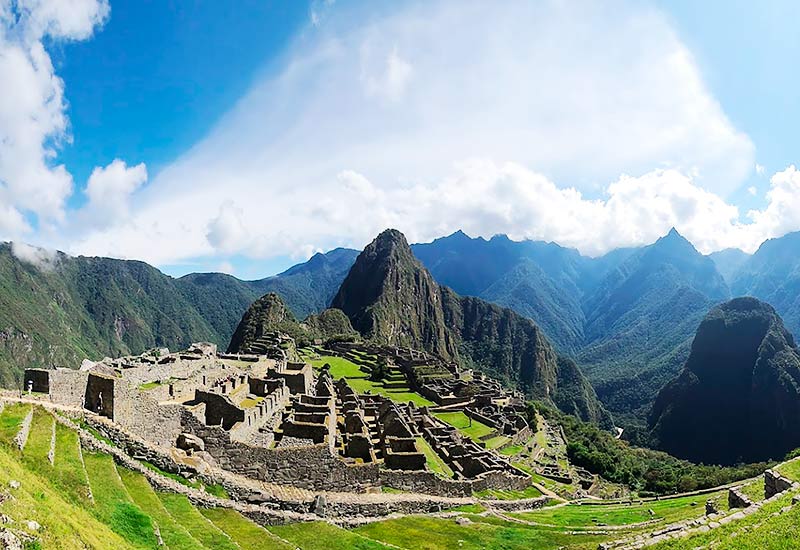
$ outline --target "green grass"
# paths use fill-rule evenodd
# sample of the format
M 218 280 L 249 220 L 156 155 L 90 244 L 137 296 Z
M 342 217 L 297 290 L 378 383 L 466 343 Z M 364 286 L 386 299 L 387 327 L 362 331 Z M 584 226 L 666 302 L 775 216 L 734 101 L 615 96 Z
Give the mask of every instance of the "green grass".
M 295 550 L 295 546 L 282 540 L 275 535 L 233 510 L 222 508 L 215 508 L 211 509 L 200 509 L 201 513 L 218 528 L 227 534 L 234 543 L 242 550 L 263 550 L 267 549 L 282 550 Z
M 184 495 L 162 493 L 158 493 L 158 497 L 173 519 L 187 530 L 205 547 L 216 550 L 237 550 L 236 546 L 227 535 L 222 532 L 199 512 Z
M 760 510 L 739 520 L 727 524 L 704 534 L 697 534 L 676 540 L 672 540 L 649 547 L 655 550 L 693 550 L 697 548 L 714 548 L 714 550 L 783 550 L 798 549 L 800 537 L 800 506 L 792 506 L 790 511 L 775 516 L 771 515 L 777 513 L 791 502 L 791 495 L 786 495 L 766 505 Z
M 448 511 L 453 512 L 462 512 L 467 513 L 478 514 L 483 512 L 487 509 L 482 505 L 477 503 L 473 504 L 462 505 L 448 510 Z
M 127 550 L 135 548 L 104 524 L 86 509 L 63 498 L 61 492 L 52 486 L 49 478 L 35 474 L 18 460 L 18 454 L 0 448 L 0 487 L 7 488 L 10 480 L 20 481 L 20 488 L 12 491 L 13 498 L 0 503 L 0 512 L 14 520 L 17 528 L 22 527 L 23 523 L 30 520 L 38 522 L 42 527 L 35 535 L 40 538 L 41 548 L 55 548 L 65 550 L 83 550 L 87 548 L 98 550 L 114 549 L 119 550 Z
M 177 523 L 170 515 L 143 475 L 124 469 L 119 469 L 119 473 L 125 487 L 136 505 L 147 511 L 158 526 L 161 536 L 169 550 L 204 550 L 203 546 L 182 526 Z
M 727 492 L 721 491 L 714 494 L 663 499 L 630 504 L 575 504 L 554 508 L 545 508 L 537 511 L 508 514 L 512 517 L 544 524 L 568 528 L 588 527 L 600 524 L 620 526 L 639 523 L 655 519 L 671 522 L 705 515 L 705 500 L 716 499 L 720 508 L 727 509 Z M 654 515 L 650 515 L 649 510 L 653 511 Z
M 741 492 L 750 498 L 754 502 L 764 500 L 765 494 L 765 485 L 763 476 L 741 487 Z
M 76 503 L 84 505 L 89 505 L 90 488 L 80 455 L 80 446 L 78 433 L 60 424 L 56 424 L 56 451 L 54 463 L 52 481 L 63 490 L 67 499 Z
M 481 437 L 491 434 L 494 430 L 490 427 L 483 424 L 475 420 L 471 420 L 464 412 L 460 411 L 454 412 L 439 412 L 433 413 L 436 417 L 459 430 L 462 434 L 475 441 L 479 441 Z
M 308 361 L 316 368 L 320 368 L 327 362 L 330 366 L 331 375 L 336 381 L 340 378 L 345 378 L 350 386 L 358 393 L 368 393 L 382 395 L 400 403 L 412 402 L 418 406 L 436 406 L 433 402 L 410 390 L 407 385 L 401 388 L 384 388 L 381 382 L 370 381 L 366 372 L 362 371 L 358 365 L 344 358 L 328 355 L 324 355 L 317 359 Z
M 498 451 L 501 455 L 508 456 L 515 456 L 521 452 L 525 447 L 522 445 L 516 445 L 512 444 L 507 446 L 503 448 Z
M 418 437 L 416 440 L 418 449 L 425 454 L 427 467 L 433 472 L 444 477 L 452 478 L 454 474 L 450 467 L 448 466 L 422 437 Z
M 140 390 L 145 391 L 153 389 L 162 385 L 162 383 L 158 381 L 150 381 L 152 382 L 147 382 L 140 385 L 139 388 Z
M 594 550 L 603 537 L 588 535 L 570 534 L 560 531 L 531 527 L 512 523 L 496 518 L 492 519 L 479 516 L 469 517 L 475 522 L 464 526 L 457 525 L 454 519 L 443 519 L 419 516 L 408 516 L 401 518 L 368 524 L 353 530 L 373 539 L 408 549 L 421 550 L 448 550 L 456 548 L 464 550 L 481 550 L 485 549 L 498 550 L 554 550 L 568 547 Z
M 267 527 L 272 533 L 304 550 L 387 550 L 387 546 L 381 543 L 362 536 L 356 532 L 346 530 L 324 522 L 313 522 L 309 523 L 298 523 Z M 405 547 L 409 549 L 418 547 Z
M 534 486 L 530 486 L 522 490 L 503 490 L 491 489 L 474 493 L 476 497 L 481 498 L 499 500 L 516 500 L 534 498 L 542 496 L 542 492 Z
M 151 518 L 135 505 L 128 494 L 117 472 L 113 459 L 108 455 L 91 452 L 84 452 L 84 461 L 95 503 L 95 512 L 100 519 L 129 542 L 133 546 L 137 548 L 157 548 L 158 545 Z
M 51 414 L 50 414 L 40 407 L 35 407 L 30 430 L 24 450 L 24 457 L 27 462 L 37 468 L 47 468 L 49 474 L 50 466 L 48 456 L 51 444 L 53 425 L 55 421 Z
M 14 438 L 18 432 L 24 419 L 31 409 L 31 405 L 19 403 L 6 404 L 6 405 L 0 417 L 0 442 L 8 444 L 12 444 Z
M 800 481 L 800 459 L 792 461 L 780 465 L 775 468 L 778 472 L 794 481 Z
M 493 449 L 491 450 L 497 449 L 501 447 L 510 441 L 510 438 L 503 436 L 496 436 L 491 438 L 484 441 L 487 449 Z

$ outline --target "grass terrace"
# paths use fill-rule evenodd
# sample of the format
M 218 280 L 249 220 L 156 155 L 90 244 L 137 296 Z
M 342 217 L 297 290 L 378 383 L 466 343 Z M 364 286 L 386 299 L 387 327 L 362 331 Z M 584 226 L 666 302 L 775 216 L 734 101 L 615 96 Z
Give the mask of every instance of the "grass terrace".
M 715 500 L 719 510 L 727 510 L 727 490 L 709 494 L 679 497 L 656 500 L 633 501 L 629 503 L 613 504 L 594 503 L 588 504 L 570 504 L 556 508 L 552 507 L 530 512 L 512 513 L 507 515 L 515 518 L 547 525 L 569 528 L 582 528 L 606 525 L 614 526 L 631 525 L 654 520 L 663 520 L 664 524 L 705 515 L 705 502 L 710 499 Z
M 376 382 L 369 380 L 368 373 L 362 370 L 360 366 L 345 358 L 329 355 L 323 355 L 316 359 L 305 358 L 316 368 L 320 368 L 327 363 L 331 368 L 330 372 L 335 381 L 344 377 L 350 386 L 358 393 L 371 393 L 385 396 L 399 403 L 413 402 L 416 406 L 436 406 L 433 402 L 412 391 L 407 385 L 389 388 L 385 387 L 383 382 Z M 397 386 L 396 382 L 393 386 Z
M 427 442 L 424 438 L 418 437 L 416 440 L 418 449 L 424 453 L 426 458 L 426 463 L 429 469 L 433 472 L 444 477 L 452 478 L 454 474 L 450 467 L 445 463 Z
M 468 417 L 464 412 L 460 411 L 454 412 L 435 412 L 433 415 L 444 422 L 458 429 L 462 434 L 475 441 L 480 441 L 482 437 L 489 435 L 494 432 L 494 429 Z

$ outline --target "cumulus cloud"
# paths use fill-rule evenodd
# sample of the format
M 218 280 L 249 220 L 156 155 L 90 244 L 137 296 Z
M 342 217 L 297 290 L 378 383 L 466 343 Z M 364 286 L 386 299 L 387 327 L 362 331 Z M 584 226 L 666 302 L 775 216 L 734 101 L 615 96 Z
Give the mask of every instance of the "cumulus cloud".
M 59 145 L 69 140 L 63 81 L 56 75 L 50 58 L 44 46 L 45 41 L 81 40 L 89 37 L 97 26 L 102 24 L 108 16 L 109 8 L 106 0 L 0 0 L 0 82 L 5 83 L 0 98 L 0 207 L 12 221 L 0 222 L 0 229 L 7 237 L 30 231 L 25 214 L 30 213 L 46 223 L 64 221 L 64 202 L 73 190 L 72 178 L 63 165 L 56 164 L 55 159 Z
M 56 250 L 51 250 L 34 246 L 24 243 L 16 241 L 12 243 L 12 253 L 16 258 L 37 268 L 43 271 L 52 271 L 58 264 L 59 258 L 59 254 Z
M 209 243 L 216 251 L 224 253 L 231 253 L 239 251 L 247 247 L 250 243 L 250 238 L 244 222 L 244 214 L 242 209 L 238 207 L 231 201 L 227 201 L 222 204 L 216 217 L 210 221 L 206 235 Z
M 144 162 L 130 168 L 123 160 L 116 159 L 106 166 L 94 168 L 88 180 L 85 192 L 89 201 L 82 214 L 88 218 L 93 225 L 100 227 L 104 227 L 127 220 L 129 216 L 129 206 L 131 195 L 147 181 L 147 171 Z
M 440 0 L 433 2 L 391 3 L 372 8 L 338 4 L 326 14 L 326 23 L 301 34 L 285 57 L 285 68 L 259 82 L 201 143 L 161 172 L 136 196 L 130 224 L 84 234 L 72 242 L 72 250 L 95 254 L 111 254 L 169 263 L 192 257 L 235 252 L 254 257 L 294 254 L 341 245 L 359 246 L 385 226 L 394 224 L 420 240 L 462 227 L 478 234 L 502 233 L 561 241 L 595 254 L 620 244 L 642 244 L 673 222 L 708 228 L 704 215 L 733 224 L 738 210 L 724 201 L 754 169 L 754 146 L 746 135 L 735 128 L 705 85 L 692 55 L 661 12 L 634 2 L 537 2 L 513 1 L 490 5 L 479 1 Z M 732 240 L 733 228 L 716 237 L 702 235 L 695 232 L 703 248 Z M 591 231 L 590 223 L 602 223 L 603 232 Z M 615 231 L 608 220 L 617 220 L 625 226 Z

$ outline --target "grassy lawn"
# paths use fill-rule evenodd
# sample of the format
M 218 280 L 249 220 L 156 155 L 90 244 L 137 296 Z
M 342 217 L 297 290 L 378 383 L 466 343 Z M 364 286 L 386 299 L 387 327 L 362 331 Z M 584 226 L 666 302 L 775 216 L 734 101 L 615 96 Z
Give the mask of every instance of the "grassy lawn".
M 12 444 L 14 438 L 17 434 L 25 417 L 26 417 L 32 405 L 19 403 L 6 404 L 6 405 L 0 417 L 0 442 L 8 444 Z
M 166 546 L 171 550 L 204 550 L 203 546 L 183 527 L 174 521 L 153 490 L 144 476 L 138 473 L 120 468 L 119 474 L 128 492 L 136 505 L 148 512 L 158 526 L 162 538 Z
M 516 500 L 534 498 L 542 496 L 542 492 L 534 486 L 530 486 L 523 490 L 499 490 L 491 489 L 475 493 L 476 497 L 480 498 L 500 500 Z
M 504 521 L 499 518 L 470 517 L 475 522 L 464 526 L 457 525 L 454 519 L 443 519 L 419 516 L 410 516 L 402 518 L 368 524 L 353 530 L 371 538 L 404 548 L 418 550 L 448 550 L 456 548 L 464 550 L 480 550 L 484 549 L 503 550 L 555 550 L 561 548 L 590 549 L 594 550 L 603 537 L 588 535 L 569 534 L 561 531 L 527 526 Z
M 227 534 L 231 539 L 242 550 L 262 550 L 268 548 L 272 550 L 295 550 L 295 546 L 284 541 L 240 514 L 233 510 L 221 508 L 214 508 L 210 509 L 200 509 L 200 512 L 218 528 Z
M 47 477 L 37 475 L 23 466 L 16 453 L 12 453 L 0 448 L 0 487 L 7 488 L 11 479 L 20 482 L 20 488 L 12 490 L 13 498 L 0 503 L 0 512 L 8 516 L 15 521 L 14 527 L 24 529 L 24 522 L 31 520 L 38 522 L 42 527 L 36 534 L 41 540 L 41 548 L 56 548 L 66 550 L 82 550 L 88 548 L 99 550 L 111 549 L 128 550 L 134 548 L 127 541 L 112 531 L 84 508 L 73 504 L 63 498 L 60 492 L 52 487 Z M 33 549 L 38 547 L 32 545 L 25 548 Z
M 444 477 L 451 478 L 453 477 L 453 472 L 450 468 L 438 455 L 422 437 L 416 438 L 417 446 L 425 455 L 428 468 L 435 473 Z
M 340 549 L 357 550 L 385 550 L 389 547 L 381 543 L 362 536 L 356 532 L 349 531 L 324 522 L 313 522 L 311 523 L 299 523 L 267 527 L 272 533 L 304 550 L 336 550 Z M 418 548 L 418 545 L 405 548 Z
M 546 508 L 535 511 L 509 514 L 510 516 L 530 521 L 563 527 L 588 527 L 602 524 L 619 526 L 644 522 L 653 519 L 659 519 L 670 522 L 701 516 L 705 513 L 705 500 L 716 499 L 721 509 L 727 508 L 727 493 L 721 491 L 713 494 L 666 499 L 630 504 L 573 504 L 556 508 Z M 654 515 L 650 515 L 649 510 L 653 511 Z
M 169 513 L 173 520 L 186 529 L 197 540 L 204 546 L 210 549 L 221 550 L 237 550 L 237 546 L 221 531 L 198 511 L 184 495 L 161 493 L 157 493 L 160 500 Z
M 65 498 L 78 504 L 91 505 L 89 498 L 90 490 L 88 481 L 80 455 L 80 446 L 78 434 L 74 431 L 60 424 L 56 424 L 56 452 L 54 462 L 52 481 L 64 491 Z
M 800 460 L 794 460 L 781 465 L 775 468 L 778 472 L 787 477 L 795 481 L 800 481 Z
M 108 455 L 90 452 L 84 452 L 84 460 L 95 502 L 94 510 L 99 518 L 136 548 L 157 548 L 158 544 L 151 518 L 132 502 L 117 472 L 113 459 Z
M 36 407 L 34 413 L 28 438 L 24 451 L 24 459 L 35 468 L 40 470 L 45 467 L 47 468 L 47 473 L 50 474 L 50 464 L 48 460 L 48 456 L 51 444 L 53 425 L 55 421 L 50 414 L 40 407 Z
M 454 412 L 440 412 L 432 413 L 439 419 L 456 428 L 466 436 L 475 441 L 479 441 L 481 437 L 491 434 L 494 430 L 488 426 L 471 419 L 462 411 Z
M 794 506 L 786 513 L 771 515 L 791 503 L 791 496 L 787 495 L 766 505 L 760 510 L 740 520 L 731 522 L 708 533 L 695 535 L 650 546 L 654 550 L 692 550 L 698 548 L 713 548 L 717 550 L 788 550 L 797 548 L 800 537 L 800 507 Z
M 412 402 L 418 406 L 436 406 L 433 402 L 412 391 L 407 386 L 395 388 L 385 388 L 381 382 L 373 382 L 368 379 L 368 374 L 361 370 L 358 365 L 346 359 L 336 356 L 324 355 L 317 359 L 308 361 L 315 367 L 320 368 L 327 363 L 331 366 L 330 372 L 335 381 L 344 377 L 350 386 L 358 393 L 369 393 L 382 395 L 400 403 Z
M 510 438 L 503 436 L 496 436 L 484 441 L 488 449 L 497 449 L 502 446 L 506 444 L 510 441 Z
M 748 496 L 753 502 L 764 500 L 765 494 L 765 485 L 764 481 L 763 476 L 756 480 L 746 485 L 741 488 L 741 492 Z
M 498 451 L 501 455 L 508 456 L 515 456 L 521 452 L 525 447 L 522 445 L 510 445 Z

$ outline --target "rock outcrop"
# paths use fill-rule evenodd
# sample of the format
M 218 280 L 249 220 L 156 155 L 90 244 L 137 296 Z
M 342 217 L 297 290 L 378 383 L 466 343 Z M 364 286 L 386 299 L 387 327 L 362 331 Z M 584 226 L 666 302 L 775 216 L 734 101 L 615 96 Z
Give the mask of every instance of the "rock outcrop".
M 702 462 L 724 464 L 782 458 L 789 450 L 800 446 L 800 358 L 792 335 L 786 330 L 780 317 L 771 306 L 753 298 L 737 298 L 712 309 L 698 328 L 689 357 L 681 374 L 660 392 L 650 415 L 651 427 L 660 447 L 676 456 Z
M 332 307 L 341 309 L 350 319 L 354 328 L 365 337 L 384 344 L 422 349 L 466 366 L 480 369 L 519 387 L 530 397 L 553 403 L 562 410 L 607 427 L 611 427 L 611 418 L 599 402 L 591 386 L 573 361 L 559 356 L 537 325 L 532 321 L 510 310 L 473 297 L 462 297 L 447 287 L 437 284 L 429 273 L 414 256 L 404 236 L 397 230 L 385 230 L 360 254 L 332 303 Z

